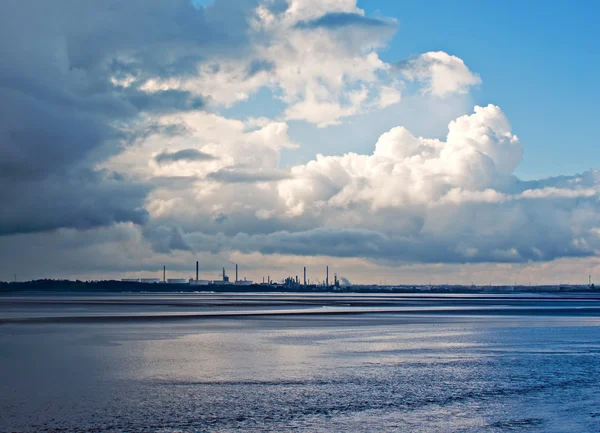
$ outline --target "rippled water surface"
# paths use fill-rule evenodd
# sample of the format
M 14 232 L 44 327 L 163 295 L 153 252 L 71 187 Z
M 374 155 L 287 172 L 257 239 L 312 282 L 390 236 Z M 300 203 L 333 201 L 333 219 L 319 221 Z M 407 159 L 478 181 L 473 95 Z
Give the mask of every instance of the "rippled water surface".
M 592 316 L 531 314 L 515 315 L 398 314 L 377 312 L 367 314 L 212 317 L 181 321 L 173 320 L 73 322 L 6 322 L 0 326 L 0 431 L 153 431 L 170 432 L 215 431 L 284 431 L 337 432 L 341 431 L 480 432 L 530 431 L 535 432 L 600 432 L 600 318 Z M 37 308 L 0 304 L 0 317 L 40 317 Z M 103 315 L 111 309 L 103 304 Z

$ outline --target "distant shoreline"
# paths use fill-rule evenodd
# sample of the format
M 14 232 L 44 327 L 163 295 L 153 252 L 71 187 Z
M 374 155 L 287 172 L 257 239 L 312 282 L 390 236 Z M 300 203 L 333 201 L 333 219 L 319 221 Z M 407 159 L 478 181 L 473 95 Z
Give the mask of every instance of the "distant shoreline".
M 280 284 L 254 284 L 250 285 L 220 284 L 202 286 L 189 284 L 155 283 L 145 283 L 113 280 L 99 281 L 50 280 L 46 279 L 24 282 L 0 282 L 0 295 L 17 294 L 72 293 L 83 293 L 87 294 L 98 293 L 204 293 L 359 293 L 376 294 L 429 293 L 436 294 L 453 293 L 457 294 L 516 293 L 600 293 L 599 288 L 580 285 L 544 285 L 534 286 L 522 285 L 508 286 L 502 285 L 480 286 L 446 285 L 358 285 L 346 286 L 298 285 L 288 286 Z

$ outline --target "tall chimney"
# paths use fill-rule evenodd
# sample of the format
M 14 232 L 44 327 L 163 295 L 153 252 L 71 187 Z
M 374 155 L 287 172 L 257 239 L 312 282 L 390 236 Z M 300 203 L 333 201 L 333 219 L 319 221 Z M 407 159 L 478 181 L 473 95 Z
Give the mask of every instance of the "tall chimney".
M 307 283 L 306 276 L 306 267 L 304 267 L 304 283 L 305 287 Z
M 163 266 L 163 281 L 165 284 L 166 280 L 166 266 Z
M 238 266 L 236 263 L 236 268 L 235 268 L 236 270 L 236 274 L 235 279 L 236 283 L 238 280 Z
M 200 262 L 196 261 L 196 282 L 198 282 L 199 278 L 199 263 Z
M 328 265 L 326 268 L 326 286 L 329 286 L 328 271 Z

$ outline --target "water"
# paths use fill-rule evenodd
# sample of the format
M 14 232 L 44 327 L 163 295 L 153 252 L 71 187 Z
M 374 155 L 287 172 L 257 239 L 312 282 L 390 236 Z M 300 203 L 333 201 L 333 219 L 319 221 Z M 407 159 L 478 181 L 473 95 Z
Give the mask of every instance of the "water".
M 391 308 L 422 306 L 422 312 L 376 312 L 364 314 L 293 314 L 304 309 L 329 308 L 384 308 L 367 298 L 330 297 L 250 297 L 246 303 L 231 296 L 135 296 L 57 297 L 0 298 L 0 404 L 0 431 L 177 432 L 279 431 L 336 432 L 342 431 L 481 432 L 600 432 L 600 339 L 598 314 L 581 309 L 583 303 L 593 307 L 594 300 L 567 300 L 555 298 L 533 302 L 501 299 L 456 301 L 457 297 L 432 301 L 422 297 L 388 300 Z M 210 311 L 209 303 L 221 313 L 272 312 L 276 303 L 277 315 L 248 315 L 162 320 L 175 312 Z M 484 302 L 495 314 L 463 309 Z M 563 307 L 549 315 L 543 309 L 549 301 Z M 144 320 L 124 320 L 127 311 Z M 498 315 L 512 305 L 523 309 Z M 97 316 L 93 321 L 82 317 Z

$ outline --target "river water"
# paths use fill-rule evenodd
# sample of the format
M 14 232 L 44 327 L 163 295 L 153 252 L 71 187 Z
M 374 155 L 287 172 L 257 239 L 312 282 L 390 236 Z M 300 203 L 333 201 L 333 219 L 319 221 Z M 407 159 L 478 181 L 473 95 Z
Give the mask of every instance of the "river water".
M 600 317 L 595 310 L 597 299 L 449 297 L 288 296 L 197 295 L 98 295 L 86 297 L 68 295 L 0 297 L 0 431 L 147 432 L 305 431 L 310 432 L 434 432 L 600 432 Z

